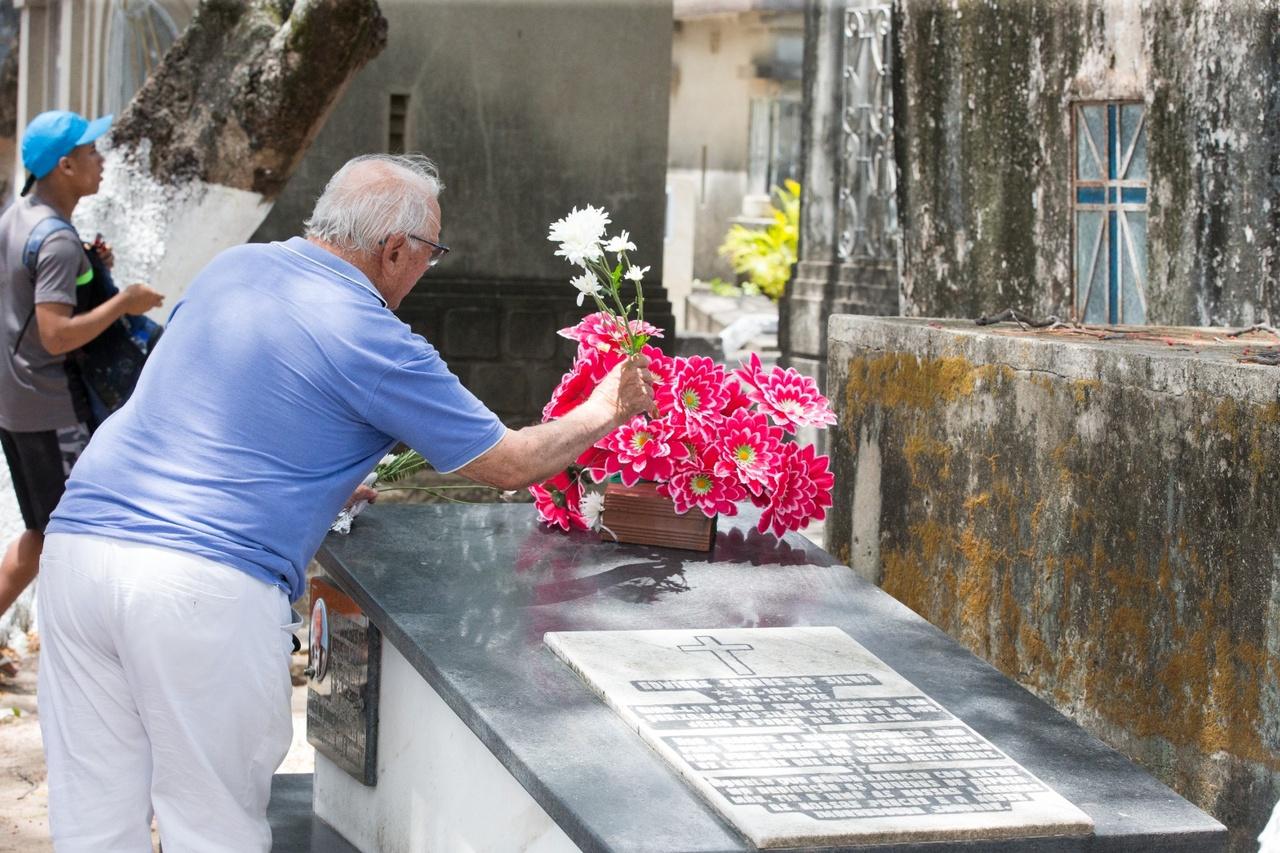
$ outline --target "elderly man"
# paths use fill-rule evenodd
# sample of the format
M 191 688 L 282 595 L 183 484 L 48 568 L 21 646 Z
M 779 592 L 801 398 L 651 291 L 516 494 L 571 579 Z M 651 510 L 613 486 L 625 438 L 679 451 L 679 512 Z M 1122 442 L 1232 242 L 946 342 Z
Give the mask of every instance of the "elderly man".
M 38 596 L 43 629 L 39 700 L 49 775 L 50 818 L 55 847 L 61 851 L 147 851 L 153 807 L 166 849 L 246 853 L 271 847 L 266 812 L 271 776 L 290 744 L 291 601 L 303 592 L 305 568 L 337 512 L 375 463 L 400 439 L 421 452 L 437 469 L 512 490 L 562 471 L 587 446 L 652 404 L 652 378 L 642 361 L 620 365 L 582 407 L 556 422 L 510 431 L 451 375 L 435 350 L 391 313 L 430 267 L 449 250 L 440 243 L 439 183 L 431 164 L 421 157 L 368 156 L 350 161 L 331 179 L 306 226 L 307 238 L 228 249 L 201 271 L 177 306 L 130 402 L 102 426 L 77 465 L 48 529 Z

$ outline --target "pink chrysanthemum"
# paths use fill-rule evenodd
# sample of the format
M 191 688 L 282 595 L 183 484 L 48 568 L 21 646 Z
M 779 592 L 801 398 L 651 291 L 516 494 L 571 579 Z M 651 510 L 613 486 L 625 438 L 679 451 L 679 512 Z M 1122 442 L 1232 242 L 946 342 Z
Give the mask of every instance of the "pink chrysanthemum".
M 752 405 L 752 401 L 747 394 L 747 386 L 736 379 L 736 374 L 729 377 L 726 385 L 729 395 L 729 400 L 721 412 L 727 417 L 739 410 L 746 409 Z
M 667 355 L 657 348 L 646 344 L 641 350 L 642 354 L 648 358 L 648 370 L 657 378 L 654 384 L 655 396 L 661 388 L 669 387 L 675 376 L 677 368 L 677 359 Z
M 655 388 L 655 401 L 661 415 L 669 421 L 677 431 L 684 431 L 710 442 L 721 419 L 721 413 L 730 398 L 724 368 L 707 357 L 693 356 L 687 359 L 676 357 L 674 373 L 670 382 Z
M 544 483 L 528 487 L 540 518 L 548 526 L 558 527 L 567 532 L 573 528 L 585 530 L 590 529 L 579 509 L 582 495 L 579 483 L 566 472 L 562 472 Z
M 542 421 L 546 422 L 562 417 L 588 399 L 594 389 L 609 371 L 624 359 L 622 352 L 588 349 L 580 346 L 577 359 L 569 372 L 565 374 L 542 412 Z
M 585 316 L 577 325 L 559 330 L 558 335 L 579 342 L 582 346 L 605 351 L 620 350 L 624 335 L 623 330 L 616 318 L 604 312 L 598 312 Z M 650 338 L 662 338 L 663 334 L 661 329 L 641 320 L 630 320 L 630 330 L 632 335 L 644 335 Z
M 762 370 L 758 355 L 752 353 L 749 362 L 733 372 L 748 386 L 747 397 L 777 424 L 792 432 L 799 427 L 808 426 L 825 427 L 836 423 L 836 417 L 824 396 L 819 392 L 813 379 L 802 375 L 793 368 L 775 367 L 768 371 Z
M 714 449 L 708 448 L 695 459 L 688 459 L 676 469 L 668 482 L 659 484 L 656 490 L 661 494 L 671 498 L 677 513 L 683 513 L 696 506 L 710 518 L 718 513 L 728 516 L 737 514 L 736 502 L 746 498 L 747 494 L 734 476 L 720 476 L 715 471 L 717 456 Z
M 642 479 L 660 481 L 669 479 L 673 472 L 668 426 L 660 420 L 647 421 L 644 416 L 638 416 L 608 435 L 596 447 L 607 451 L 604 468 L 607 475 L 619 474 L 624 484 L 630 486 Z
M 759 496 L 767 485 L 772 471 L 780 459 L 783 431 L 779 428 L 770 426 L 767 417 L 740 409 L 736 411 L 720 425 L 715 443 L 718 459 L 715 466 L 716 475 L 724 477 L 733 476 L 754 495 Z
M 596 483 L 602 482 L 609 476 L 604 467 L 610 455 L 607 451 L 593 445 L 582 453 L 575 462 L 575 466 L 582 470 L 589 479 Z
M 798 530 L 812 520 L 819 520 L 825 518 L 825 508 L 832 506 L 831 491 L 835 479 L 829 468 L 829 459 L 825 456 L 816 456 L 813 446 L 787 443 L 776 465 L 768 487 L 768 503 L 763 510 L 757 529 L 762 533 L 770 529 L 778 537 L 789 531 Z

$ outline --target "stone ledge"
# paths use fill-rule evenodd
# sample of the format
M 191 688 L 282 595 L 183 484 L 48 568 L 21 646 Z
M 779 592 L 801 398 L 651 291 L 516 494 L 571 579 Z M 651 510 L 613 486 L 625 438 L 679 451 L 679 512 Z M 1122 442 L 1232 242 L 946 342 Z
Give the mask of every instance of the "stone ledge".
M 1127 326 L 1108 327 L 1117 333 L 1136 336 L 1129 339 L 1101 340 L 1067 331 L 1023 330 L 1014 325 L 980 326 L 965 320 L 833 315 L 828 322 L 829 341 L 856 339 L 859 347 L 891 351 L 908 347 L 924 356 L 942 356 L 966 353 L 977 363 L 1002 364 L 1017 370 L 1042 373 L 1067 380 L 1100 380 L 1174 396 L 1193 392 L 1241 398 L 1257 403 L 1274 403 L 1280 390 L 1280 370 L 1274 367 L 1239 362 L 1246 349 L 1280 343 L 1280 339 L 1260 333 L 1227 344 L 1214 341 L 1233 330 L 1224 328 Z

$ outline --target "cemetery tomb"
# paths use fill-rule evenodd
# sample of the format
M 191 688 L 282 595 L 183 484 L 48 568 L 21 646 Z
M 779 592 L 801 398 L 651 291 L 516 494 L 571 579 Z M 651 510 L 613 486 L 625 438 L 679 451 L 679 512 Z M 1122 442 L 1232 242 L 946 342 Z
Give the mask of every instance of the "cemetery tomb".
M 753 511 L 721 520 L 710 553 L 603 542 L 587 531 L 566 535 L 541 528 L 529 504 L 371 506 L 347 536 L 329 536 L 317 556 L 327 575 L 316 587 L 325 610 L 312 624 L 329 625 L 326 675 L 311 682 L 309 718 L 320 723 L 311 806 L 317 819 L 358 850 L 584 853 L 740 853 L 763 848 L 870 853 L 1078 853 L 1086 851 L 1222 851 L 1227 837 L 1221 825 L 801 536 L 774 537 L 755 533 Z M 288 804 L 307 802 L 299 784 L 276 815 Z

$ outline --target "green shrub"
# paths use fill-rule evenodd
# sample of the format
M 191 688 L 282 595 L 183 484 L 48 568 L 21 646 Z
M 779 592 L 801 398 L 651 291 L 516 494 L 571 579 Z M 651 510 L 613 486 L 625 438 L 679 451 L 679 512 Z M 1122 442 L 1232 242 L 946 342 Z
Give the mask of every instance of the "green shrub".
M 800 207 L 800 184 L 788 179 L 783 188 L 775 187 L 773 192 L 779 204 L 771 207 L 773 222 L 765 228 L 752 228 L 738 224 L 732 226 L 718 252 L 728 259 L 734 270 L 776 302 L 782 295 L 797 257 Z

